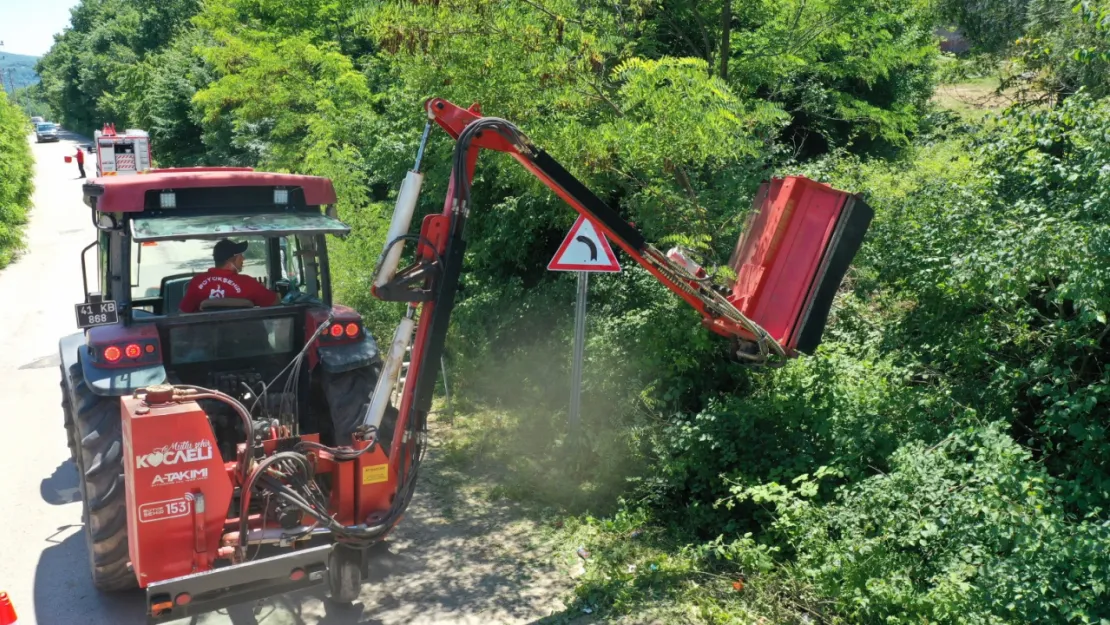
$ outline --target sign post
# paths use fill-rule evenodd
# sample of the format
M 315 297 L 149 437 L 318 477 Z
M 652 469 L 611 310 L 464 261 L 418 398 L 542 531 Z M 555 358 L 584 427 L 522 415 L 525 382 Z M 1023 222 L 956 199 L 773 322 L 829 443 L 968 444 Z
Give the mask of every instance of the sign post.
M 583 368 L 588 288 L 588 273 L 593 272 L 617 273 L 621 270 L 614 253 L 606 238 L 592 222 L 580 215 L 547 267 L 550 271 L 577 271 L 577 289 L 575 330 L 571 379 L 571 396 L 568 425 L 571 435 L 577 435 L 580 427 L 581 413 L 581 387 Z
M 588 272 L 580 271 L 577 274 L 577 292 L 574 345 L 571 387 L 571 398 L 569 414 L 569 429 L 573 432 L 578 432 L 580 422 L 581 386 L 584 352 L 586 318 L 588 287 Z

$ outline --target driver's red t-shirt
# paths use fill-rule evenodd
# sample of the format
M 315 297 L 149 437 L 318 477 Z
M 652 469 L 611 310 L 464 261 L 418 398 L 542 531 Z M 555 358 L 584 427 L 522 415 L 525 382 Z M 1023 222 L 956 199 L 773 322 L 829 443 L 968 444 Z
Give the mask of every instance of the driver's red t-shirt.
M 279 295 L 269 290 L 254 277 L 230 270 L 212 268 L 201 274 L 194 276 L 186 288 L 186 292 L 179 306 L 181 311 L 186 313 L 197 312 L 202 301 L 215 298 L 241 298 L 248 299 L 257 306 L 269 306 L 277 303 Z

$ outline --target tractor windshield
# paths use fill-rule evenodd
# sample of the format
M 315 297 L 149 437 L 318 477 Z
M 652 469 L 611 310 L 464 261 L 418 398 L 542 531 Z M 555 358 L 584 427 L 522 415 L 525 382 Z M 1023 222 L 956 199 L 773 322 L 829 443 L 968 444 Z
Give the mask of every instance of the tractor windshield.
M 138 243 L 132 242 L 132 298 L 156 297 L 160 295 L 163 279 L 188 276 L 206 271 L 213 266 L 213 249 L 217 241 L 201 240 L 187 240 Z M 249 246 L 244 254 L 245 259 L 243 273 L 259 279 L 269 286 L 267 238 L 262 237 L 234 237 L 236 241 L 247 241 Z

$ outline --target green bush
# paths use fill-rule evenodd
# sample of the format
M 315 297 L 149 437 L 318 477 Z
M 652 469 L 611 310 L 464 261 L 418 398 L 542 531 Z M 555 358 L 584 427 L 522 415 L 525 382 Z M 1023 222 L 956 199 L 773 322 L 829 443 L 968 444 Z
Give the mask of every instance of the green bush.
M 1110 306 L 1110 197 L 1105 188 L 1110 169 L 1110 103 L 1076 96 L 1054 111 L 1010 111 L 969 145 L 981 164 L 961 182 L 931 182 L 897 205 L 897 221 L 876 227 L 871 251 L 864 257 L 892 297 L 905 302 L 908 312 L 895 324 L 886 324 L 884 341 L 915 376 L 933 381 L 961 405 L 975 407 L 980 417 L 1010 421 L 1015 438 L 1038 451 L 1049 471 L 1063 479 L 1068 501 L 1085 510 L 1106 509 L 1109 474 L 1102 464 L 1110 442 L 1101 425 L 1107 417 L 1107 312 Z
M 33 188 L 33 160 L 27 140 L 29 129 L 26 115 L 20 108 L 9 102 L 6 94 L 0 92 L 0 267 L 7 265 L 12 260 L 12 254 L 22 246 L 21 226 L 26 223 L 26 212 L 29 207 Z
M 1110 618 L 1110 528 L 1104 523 L 1067 514 L 1058 483 L 1032 460 L 1032 455 L 1009 438 L 1004 423 L 956 432 L 938 444 L 909 443 L 892 456 L 890 470 L 839 490 L 835 503 L 821 504 L 806 497 L 807 481 L 794 490 L 763 488 L 744 493 L 778 510 L 773 532 L 795 552 L 794 572 L 836 603 L 833 610 L 843 622 L 898 624 L 921 623 L 1092 623 Z
M 940 119 L 914 149 L 898 160 L 873 161 L 838 154 L 798 169 L 847 190 L 859 191 L 876 210 L 875 222 L 833 312 L 825 343 L 816 354 L 711 398 L 702 409 L 677 413 L 653 439 L 653 470 L 639 479 L 635 501 L 653 503 L 659 518 L 698 531 L 704 539 L 752 532 L 781 550 L 780 564 L 826 603 L 830 618 L 851 622 L 1093 622 L 1106 617 L 1105 575 L 1107 487 L 1107 346 L 1110 275 L 1110 186 L 1110 102 L 1077 95 L 1055 110 L 1010 110 L 978 130 Z
M 677 416 L 655 436 L 658 471 L 641 481 L 646 493 L 652 493 L 659 508 L 708 536 L 758 530 L 766 518 L 757 507 L 720 506 L 732 490 L 769 481 L 787 482 L 824 466 L 835 466 L 843 479 L 860 478 L 886 466 L 890 455 L 907 436 L 935 438 L 938 427 L 932 423 L 928 398 L 901 383 L 901 374 L 888 359 L 869 359 L 844 344 L 831 345 L 819 357 L 795 362 L 778 372 L 762 377 L 742 392 L 710 400 L 705 408 L 692 416 Z

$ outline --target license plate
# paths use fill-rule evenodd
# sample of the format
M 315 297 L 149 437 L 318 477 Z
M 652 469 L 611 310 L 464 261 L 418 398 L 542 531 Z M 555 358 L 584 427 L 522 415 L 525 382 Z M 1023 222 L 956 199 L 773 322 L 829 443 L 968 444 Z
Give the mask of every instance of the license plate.
M 106 301 L 92 304 L 84 303 L 75 305 L 78 327 L 83 329 L 97 326 L 114 324 L 118 322 L 118 315 L 115 301 Z

